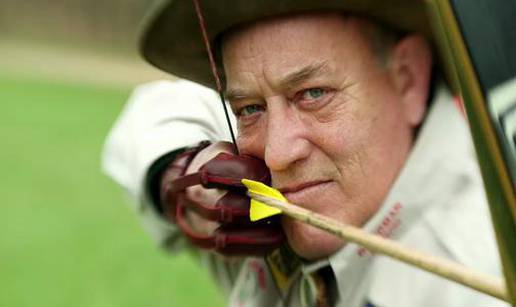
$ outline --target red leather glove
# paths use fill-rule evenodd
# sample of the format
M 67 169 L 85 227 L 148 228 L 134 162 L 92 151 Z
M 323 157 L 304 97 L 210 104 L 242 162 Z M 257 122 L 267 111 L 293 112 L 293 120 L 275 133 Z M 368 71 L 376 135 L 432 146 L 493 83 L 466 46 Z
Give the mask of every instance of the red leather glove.
M 222 151 L 193 173 L 185 174 L 188 166 L 199 152 L 208 146 L 209 142 L 203 142 L 196 147 L 188 150 L 178 156 L 169 166 L 162 177 L 160 195 L 166 217 L 171 221 L 176 223 L 191 243 L 201 248 L 210 249 L 225 255 L 245 255 L 262 256 L 276 248 L 283 242 L 284 237 L 278 216 L 257 222 L 251 222 L 249 218 L 249 206 L 250 200 L 246 195 L 246 189 L 241 182 L 242 177 L 270 184 L 270 173 L 263 161 L 249 156 L 240 156 Z M 218 188 L 228 192 L 214 204 L 203 203 L 193 200 L 186 192 L 186 188 L 200 184 L 206 189 Z M 216 222 L 219 226 L 213 233 L 208 235 L 195 231 L 191 226 L 186 216 L 187 210 L 193 210 L 197 215 L 206 220 Z

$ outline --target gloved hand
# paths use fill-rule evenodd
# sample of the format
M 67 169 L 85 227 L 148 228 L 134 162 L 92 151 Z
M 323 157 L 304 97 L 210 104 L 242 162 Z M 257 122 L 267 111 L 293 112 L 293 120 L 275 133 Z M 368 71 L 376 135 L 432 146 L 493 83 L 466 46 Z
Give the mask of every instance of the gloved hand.
M 246 195 L 246 189 L 240 181 L 244 178 L 250 179 L 270 184 L 270 173 L 263 161 L 249 156 L 235 156 L 232 143 L 220 142 L 211 145 L 203 142 L 197 146 L 182 153 L 170 164 L 162 177 L 160 193 L 161 203 L 166 216 L 170 221 L 175 222 L 189 240 L 196 246 L 206 249 L 210 249 L 225 255 L 246 255 L 263 256 L 277 247 L 283 242 L 284 237 L 278 216 L 257 222 L 251 222 L 249 218 L 249 207 L 250 199 Z

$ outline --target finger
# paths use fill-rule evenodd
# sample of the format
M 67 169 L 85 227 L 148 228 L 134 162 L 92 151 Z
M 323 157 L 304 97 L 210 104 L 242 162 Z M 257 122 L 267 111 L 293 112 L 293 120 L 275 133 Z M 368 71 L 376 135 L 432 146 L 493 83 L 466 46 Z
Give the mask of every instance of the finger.
M 186 174 L 197 172 L 199 168 L 212 159 L 221 152 L 234 153 L 234 147 L 232 143 L 226 142 L 219 142 L 212 144 L 199 152 L 191 162 L 186 171 Z
M 208 220 L 203 217 L 192 210 L 187 210 L 185 215 L 186 219 L 193 230 L 203 235 L 212 235 L 216 229 L 220 227 L 220 223 Z
M 186 192 L 187 198 L 198 203 L 202 204 L 206 206 L 215 206 L 218 200 L 222 198 L 227 192 L 226 190 L 216 189 L 207 189 L 200 185 L 195 186 L 187 187 Z

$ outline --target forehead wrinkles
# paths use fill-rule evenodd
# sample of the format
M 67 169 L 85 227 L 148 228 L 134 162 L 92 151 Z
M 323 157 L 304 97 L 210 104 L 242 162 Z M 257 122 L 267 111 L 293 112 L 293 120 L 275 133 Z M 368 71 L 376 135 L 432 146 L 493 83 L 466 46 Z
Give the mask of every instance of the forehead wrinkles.
M 309 62 L 321 62 L 331 55 L 338 41 L 342 41 L 340 35 L 345 26 L 342 16 L 335 14 L 311 14 L 277 18 L 255 23 L 233 31 L 226 35 L 223 40 L 223 55 L 228 81 L 231 82 L 242 78 L 246 79 L 250 77 L 247 73 L 272 84 L 282 78 L 282 74 L 297 70 L 299 65 L 305 65 Z
M 222 47 L 222 51 L 224 70 L 227 81 L 227 89 L 229 93 L 239 93 L 234 96 L 242 97 L 250 95 L 249 90 L 243 88 L 244 85 L 256 84 L 256 68 L 260 66 L 260 44 L 259 37 L 254 29 L 241 29 L 243 30 L 234 31 L 228 34 L 223 38 Z
M 286 64 L 286 59 L 281 59 L 285 56 L 278 50 L 284 50 L 291 45 L 283 39 L 289 37 L 288 31 L 285 27 L 281 27 L 276 23 L 258 23 L 233 32 L 223 40 L 223 57 L 224 67 L 229 80 L 228 81 L 242 80 L 251 81 L 247 79 L 261 78 L 266 80 L 267 76 L 274 75 L 274 67 L 283 66 Z

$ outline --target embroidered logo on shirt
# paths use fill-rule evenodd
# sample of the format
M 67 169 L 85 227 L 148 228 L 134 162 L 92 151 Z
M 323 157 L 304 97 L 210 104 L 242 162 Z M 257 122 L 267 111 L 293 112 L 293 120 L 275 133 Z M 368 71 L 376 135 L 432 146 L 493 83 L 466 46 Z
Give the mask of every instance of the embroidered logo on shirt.
M 389 210 L 385 216 L 380 224 L 375 229 L 374 233 L 383 237 L 387 238 L 391 237 L 395 230 L 399 228 L 401 224 L 401 220 L 399 216 L 400 211 L 403 207 L 401 203 L 398 202 Z M 373 254 L 364 247 L 360 247 L 357 252 L 360 257 Z

